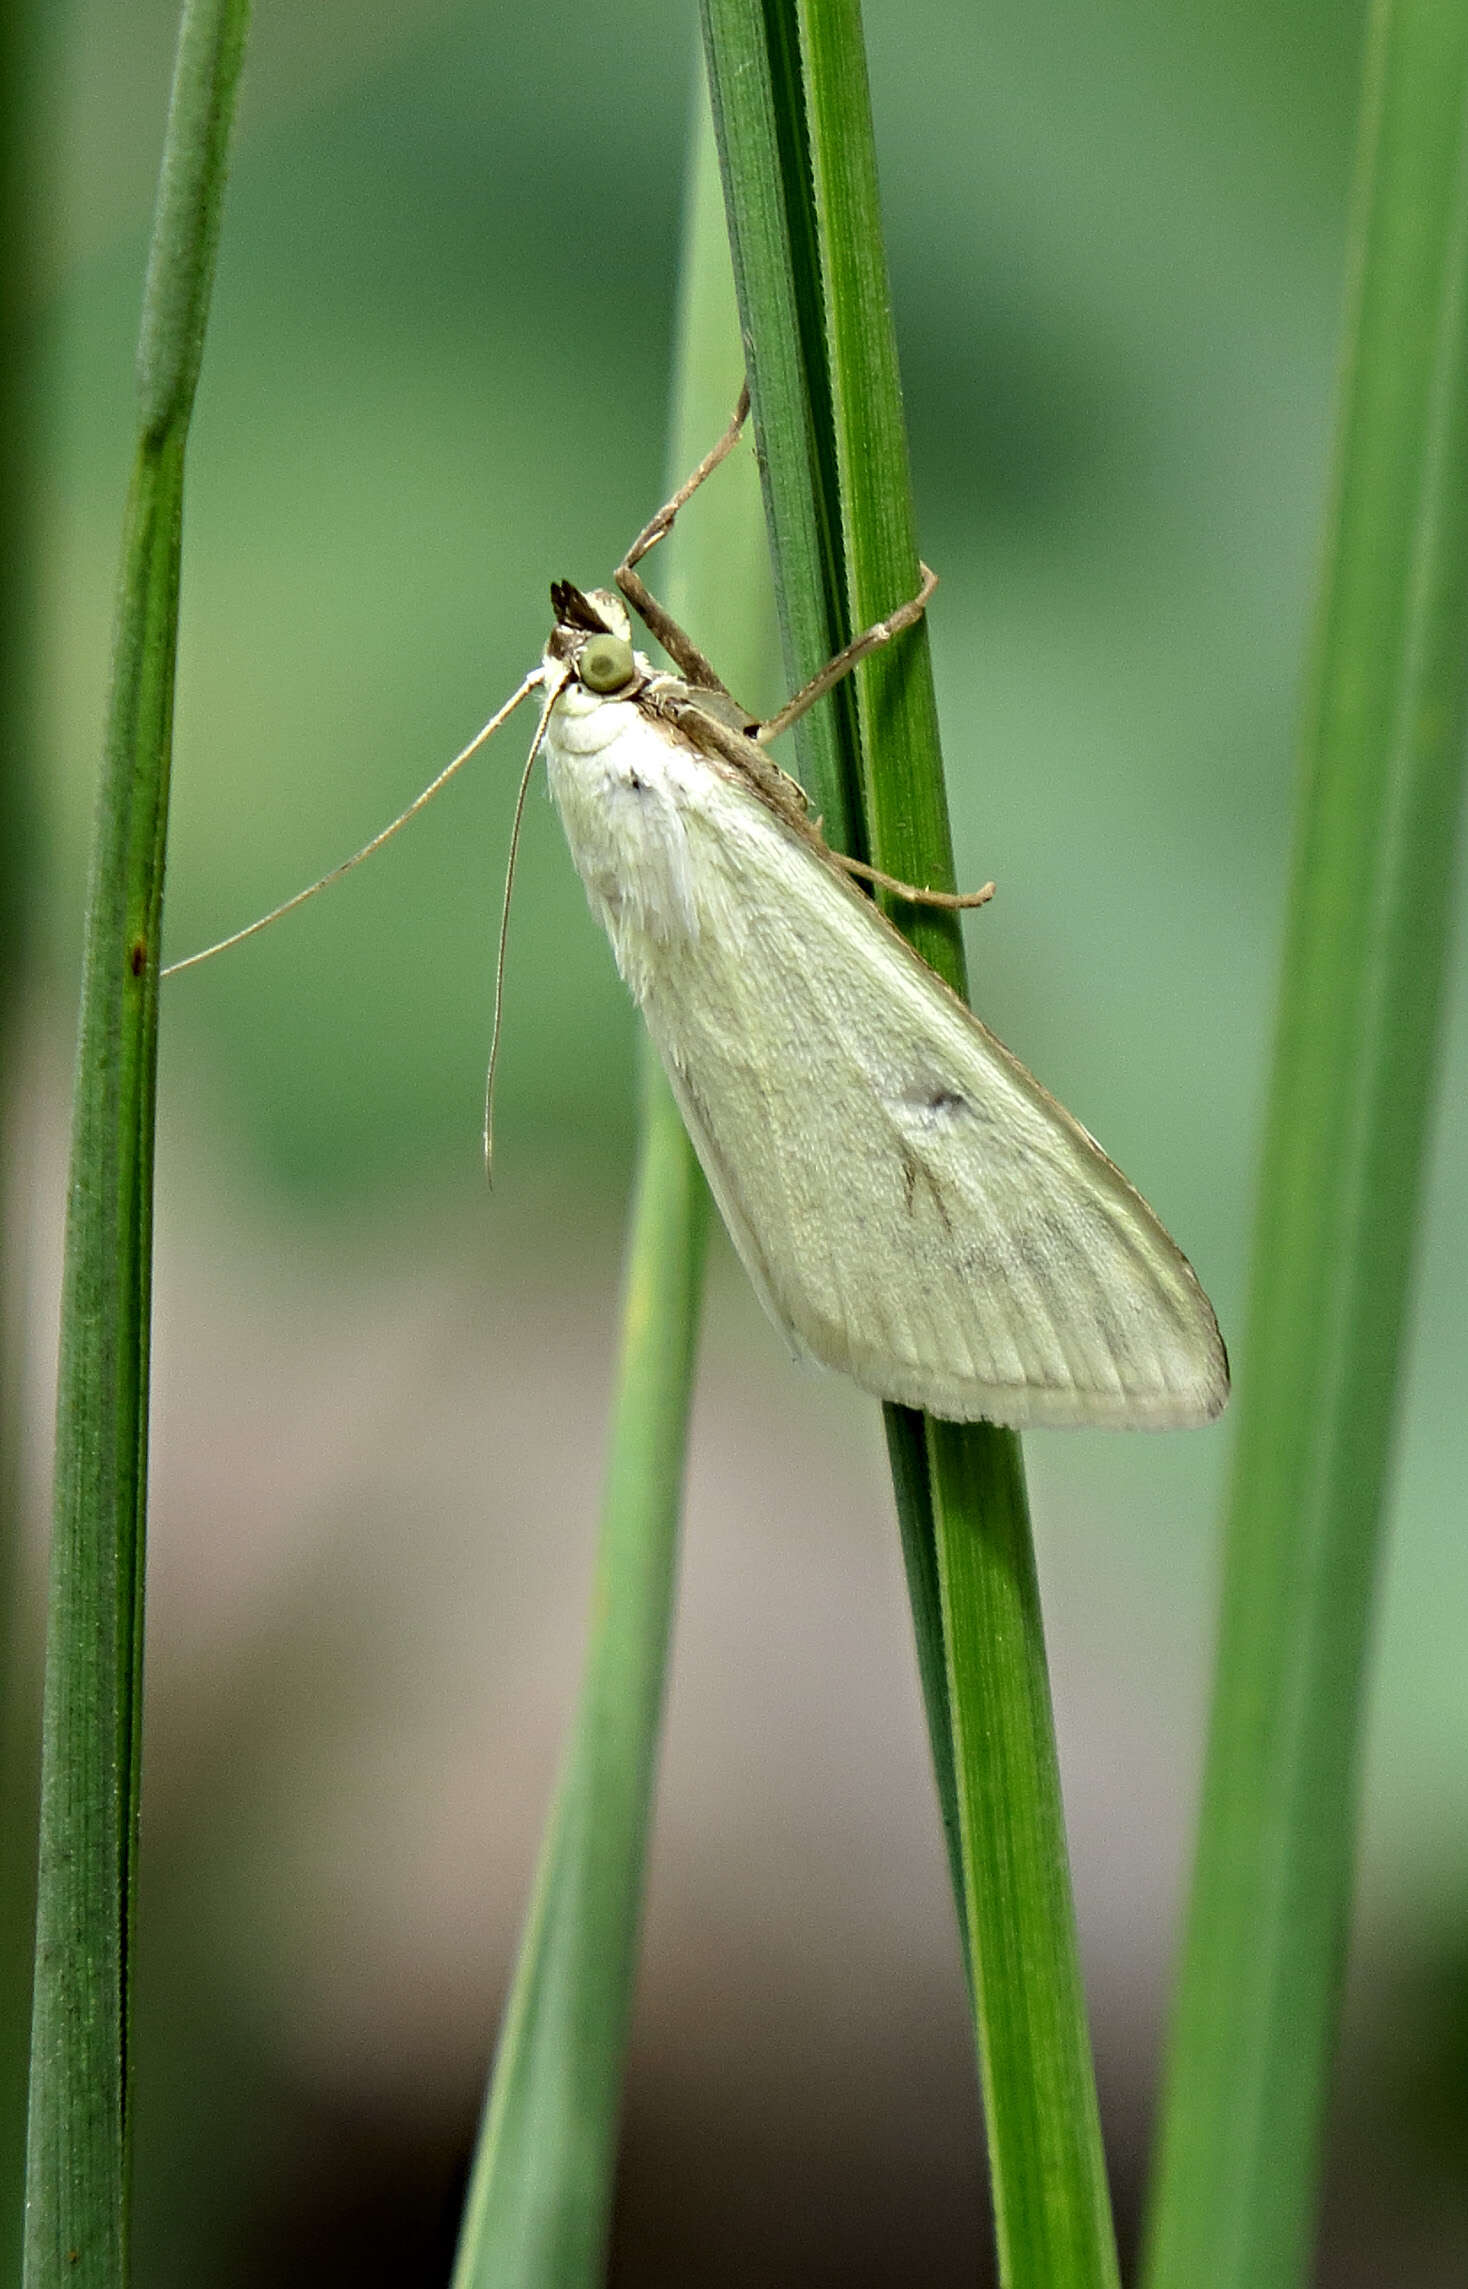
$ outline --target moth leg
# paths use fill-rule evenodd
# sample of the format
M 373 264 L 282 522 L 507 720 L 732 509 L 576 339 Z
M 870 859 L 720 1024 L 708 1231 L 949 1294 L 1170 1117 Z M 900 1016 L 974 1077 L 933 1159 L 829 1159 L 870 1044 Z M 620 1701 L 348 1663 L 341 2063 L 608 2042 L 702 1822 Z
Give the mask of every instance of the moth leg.
M 649 590 L 634 568 L 669 531 L 681 509 L 739 442 L 749 411 L 749 393 L 746 381 L 726 432 L 680 487 L 640 532 L 614 576 L 619 590 L 677 666 L 687 683 L 697 688 L 724 693 L 726 689 L 709 661 Z
M 829 855 L 842 870 L 883 888 L 907 902 L 949 910 L 977 908 L 988 903 L 995 896 L 996 886 L 992 880 L 974 893 L 952 893 L 929 888 L 921 888 L 902 882 L 881 870 L 833 850 Z
M 719 720 L 706 700 L 701 704 L 697 695 L 677 687 L 660 694 L 655 683 L 648 692 L 648 704 L 682 730 L 692 743 L 706 753 L 721 759 L 774 813 L 825 850 L 818 827 L 809 820 L 806 792 L 744 733 Z
M 856 637 L 821 668 L 776 715 L 758 727 L 752 735 L 760 745 L 766 745 L 803 716 L 823 696 L 854 669 L 856 665 L 921 617 L 938 583 L 937 575 L 922 565 L 922 585 L 917 595 Z

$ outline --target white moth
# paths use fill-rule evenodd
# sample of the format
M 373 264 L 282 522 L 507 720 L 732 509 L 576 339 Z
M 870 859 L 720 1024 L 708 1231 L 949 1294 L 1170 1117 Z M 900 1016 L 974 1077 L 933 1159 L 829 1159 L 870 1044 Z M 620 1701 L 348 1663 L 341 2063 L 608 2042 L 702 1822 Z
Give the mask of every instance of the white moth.
M 1087 1133 L 978 1020 L 884 918 L 806 817 L 801 791 L 772 765 L 762 746 L 866 653 L 916 617 L 931 590 L 845 651 L 768 726 L 750 723 L 632 570 L 738 433 L 738 415 L 728 437 L 634 545 L 616 579 L 684 673 L 660 675 L 633 646 L 621 596 L 555 586 L 556 621 L 541 669 L 548 778 L 578 872 L 651 1034 L 729 1234 L 762 1303 L 796 1350 L 846 1374 L 870 1394 L 948 1418 L 1014 1425 L 1174 1427 L 1210 1421 L 1228 1398 L 1228 1366 L 1213 1311 L 1190 1266 L 1153 1212 Z
M 630 645 L 617 598 L 563 589 L 545 671 L 569 670 L 549 711 L 545 739 L 550 787 L 590 901 L 647 1024 L 732 1241 L 764 1306 L 798 1352 L 844 1372 L 871 1394 L 953 1419 L 1028 1425 L 1183 1426 L 1211 1420 L 1228 1396 L 1227 1365 L 1212 1310 L 1191 1268 L 1154 1214 L 1087 1133 L 969 1011 L 769 792 L 770 765 L 762 750 L 706 712 L 708 694 L 653 669 Z
M 539 668 L 407 812 L 331 875 L 191 963 L 259 929 L 381 846 L 536 688 L 543 706 L 519 799 L 540 744 L 573 859 L 654 1042 L 729 1234 L 762 1303 L 795 1351 L 849 1375 L 866 1392 L 946 1418 L 1025 1426 L 1181 1427 L 1213 1419 L 1228 1399 L 1228 1366 L 1213 1311 L 1190 1266 L 1150 1208 L 1086 1132 L 921 959 L 850 878 L 857 873 L 921 902 L 974 904 L 904 885 L 831 851 L 765 746 L 860 660 L 918 618 L 934 585 L 846 648 L 769 723 L 754 723 L 633 569 L 740 435 L 747 396 L 724 438 L 633 544 L 612 591 L 553 587 L 556 622 Z M 662 674 L 634 649 L 626 597 L 681 671 Z

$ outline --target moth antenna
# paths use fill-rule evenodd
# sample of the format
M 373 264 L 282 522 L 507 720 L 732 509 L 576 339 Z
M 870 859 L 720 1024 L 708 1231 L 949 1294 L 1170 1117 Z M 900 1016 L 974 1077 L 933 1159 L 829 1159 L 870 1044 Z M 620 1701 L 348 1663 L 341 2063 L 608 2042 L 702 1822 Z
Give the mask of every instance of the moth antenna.
M 190 956 L 166 966 L 160 974 L 165 978 L 196 966 L 250 938 L 320 892 L 375 853 L 421 811 L 459 769 L 490 739 L 532 689 L 544 681 L 543 667 L 530 671 L 513 695 L 400 815 L 346 860 L 249 925 Z
M 532 769 L 544 737 L 551 711 L 567 677 L 567 669 L 562 665 L 558 672 L 536 671 L 546 685 L 546 695 L 520 780 L 513 812 L 498 938 L 490 1045 L 485 1088 L 484 1135 L 484 1159 L 486 1183 L 492 1186 L 493 1118 L 493 1098 L 501 1034 L 505 965 L 511 897 L 522 822 Z

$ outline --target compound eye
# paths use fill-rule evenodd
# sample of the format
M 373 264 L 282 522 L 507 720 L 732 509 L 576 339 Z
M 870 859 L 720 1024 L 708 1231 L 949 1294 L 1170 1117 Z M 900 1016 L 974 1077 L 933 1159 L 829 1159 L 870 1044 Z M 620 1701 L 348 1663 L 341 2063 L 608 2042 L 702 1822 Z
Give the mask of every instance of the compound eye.
M 582 683 L 595 693 L 612 693 L 632 680 L 635 663 L 631 645 L 620 637 L 606 634 L 592 636 L 581 649 L 577 663 L 577 672 Z

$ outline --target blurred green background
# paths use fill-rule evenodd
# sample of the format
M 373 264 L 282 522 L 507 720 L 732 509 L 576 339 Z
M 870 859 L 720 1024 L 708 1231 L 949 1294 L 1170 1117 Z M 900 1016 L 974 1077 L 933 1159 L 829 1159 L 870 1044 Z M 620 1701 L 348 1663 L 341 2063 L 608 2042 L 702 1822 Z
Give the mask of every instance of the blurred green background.
M 631 1134 L 633 1022 L 544 802 L 531 803 L 511 941 L 493 1195 L 477 1145 L 499 883 L 526 728 L 510 732 L 389 854 L 262 940 L 165 990 L 139 2113 L 139 2281 L 206 2285 L 441 2280 L 484 2068 L 579 1651 Z M 931 617 L 961 876 L 1001 888 L 968 932 L 977 1006 L 1145 1189 L 1200 1270 L 1236 1349 L 1292 804 L 1292 735 L 1325 473 L 1362 9 L 1288 0 L 1180 12 L 1155 0 L 869 1 L 867 27 L 924 550 L 944 580 Z M 598 582 L 659 498 L 695 12 L 646 0 L 583 19 L 499 6 L 259 5 L 190 464 L 167 938 L 175 957 L 253 917 L 367 838 L 458 748 L 538 655 L 553 575 Z M 687 1563 L 614 2263 L 618 2281 L 972 2282 L 987 2263 L 977 2112 L 876 1412 L 845 1387 L 791 1369 L 720 1244 L 690 1485 Z M 1468 1038 L 1459 959 L 1370 1729 L 1361 1907 L 1321 2280 L 1460 2281 L 1468 2261 L 1468 1537 L 1463 1532 L 1468 1351 Z M 131 425 L 131 353 L 176 16 L 173 0 L 70 0 L 47 13 L 33 93 L 40 337 L 34 986 L 9 1077 L 29 1311 L 27 1502 L 40 1566 L 69 1059 L 88 825 Z M 1124 2227 L 1132 2228 L 1205 1707 L 1224 1427 L 1178 1438 L 1037 1435 L 1029 1444 L 1083 1931 Z

